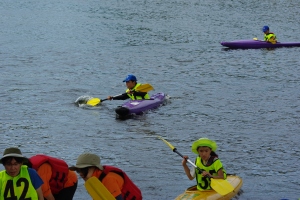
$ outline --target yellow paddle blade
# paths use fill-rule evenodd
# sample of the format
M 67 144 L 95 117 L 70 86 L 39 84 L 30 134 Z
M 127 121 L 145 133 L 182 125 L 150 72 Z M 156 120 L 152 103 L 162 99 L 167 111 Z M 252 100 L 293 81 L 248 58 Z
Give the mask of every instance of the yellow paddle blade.
M 147 83 L 146 83 L 144 84 L 143 84 L 136 88 L 135 90 L 141 92 L 148 92 L 152 90 L 154 90 L 154 88 L 152 87 L 153 86 Z
M 100 180 L 93 176 L 94 177 L 89 178 L 84 184 L 86 189 L 90 195 L 93 199 L 94 200 L 115 200 L 115 198 L 100 181 Z
M 101 102 L 102 101 L 98 98 L 93 98 L 89 100 L 88 100 L 86 104 L 91 106 L 95 106 Z
M 233 191 L 234 189 L 234 188 L 227 180 L 219 179 L 215 179 L 211 178 L 210 181 L 211 179 L 211 187 L 218 193 L 224 196 L 225 195 Z
M 259 40 L 257 38 L 253 38 L 253 40 Z
M 160 136 L 158 138 L 160 139 L 164 142 L 173 150 L 176 148 L 167 141 Z

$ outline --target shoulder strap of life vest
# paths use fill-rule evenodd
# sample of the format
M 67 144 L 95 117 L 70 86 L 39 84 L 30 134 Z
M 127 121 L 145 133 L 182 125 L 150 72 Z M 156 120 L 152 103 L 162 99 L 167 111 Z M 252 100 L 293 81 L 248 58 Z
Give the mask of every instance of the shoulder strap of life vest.
M 109 172 L 112 172 L 117 174 L 121 176 L 124 180 L 124 184 L 122 190 L 121 189 L 122 195 L 124 200 L 142 200 L 142 194 L 140 190 L 127 175 L 124 171 L 118 168 L 111 166 L 103 166 L 104 169 L 101 174 L 99 178 L 100 181 L 102 181 Z

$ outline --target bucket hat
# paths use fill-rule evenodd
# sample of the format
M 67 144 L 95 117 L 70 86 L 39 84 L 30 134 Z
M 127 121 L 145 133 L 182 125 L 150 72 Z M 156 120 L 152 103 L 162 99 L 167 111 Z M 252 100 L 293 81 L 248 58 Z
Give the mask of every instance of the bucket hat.
M 137 81 L 137 79 L 134 75 L 130 74 L 122 81 L 124 82 L 133 81 Z
M 0 163 L 2 163 L 3 158 L 10 157 L 19 157 L 24 159 L 22 160 L 27 160 L 27 158 L 23 156 L 20 149 L 15 147 L 11 147 L 9 148 L 8 148 L 4 150 L 2 158 L 0 159 Z
M 72 171 L 76 171 L 74 170 L 79 169 L 94 166 L 100 169 L 101 170 L 103 170 L 103 166 L 100 163 L 100 157 L 94 154 L 90 153 L 82 153 L 77 159 L 76 165 L 74 166 L 69 167 L 69 169 Z
M 208 147 L 212 149 L 212 151 L 216 152 L 215 151 L 217 150 L 217 146 L 216 142 L 207 138 L 201 138 L 197 140 L 192 144 L 192 145 L 191 149 L 193 153 L 198 154 L 197 148 L 198 149 L 200 147 Z

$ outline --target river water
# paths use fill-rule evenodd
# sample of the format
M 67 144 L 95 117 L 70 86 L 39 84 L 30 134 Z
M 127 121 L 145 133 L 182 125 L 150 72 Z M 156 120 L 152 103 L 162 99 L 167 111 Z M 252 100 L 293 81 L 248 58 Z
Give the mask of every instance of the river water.
M 277 35 L 278 40 L 286 42 L 299 41 L 299 23 L 300 5 L 298 0 L 282 1 L 250 1 L 233 0 L 229 1 L 193 0 L 188 1 L 178 0 L 165 1 L 157 0 L 118 0 L 102 1 L 88 0 L 40 1 L 34 0 L 12 1 L 4 0 L 0 2 L 1 24 L 0 35 L 0 95 L 1 99 L 0 130 L 0 152 L 11 146 L 18 146 L 27 157 L 41 153 L 64 159 L 70 165 L 75 164 L 79 154 L 88 151 L 99 154 L 102 164 L 116 166 L 124 170 L 141 189 L 145 200 L 168 200 L 176 197 L 195 182 L 188 180 L 181 165 L 181 158 L 156 137 L 162 136 L 177 147 L 178 151 L 194 160 L 195 156 L 190 149 L 192 142 L 201 137 L 208 137 L 217 141 L 219 147 L 217 152 L 227 171 L 241 176 L 244 182 L 241 194 L 236 198 L 242 200 L 265 199 L 300 199 L 299 165 L 300 79 L 300 48 L 293 48 L 246 50 L 229 50 L 221 46 L 219 42 L 241 39 L 263 38 L 261 27 L 267 24 Z M 103 98 L 125 92 L 125 86 L 122 80 L 130 73 L 136 74 L 139 82 L 152 84 L 156 92 L 165 92 L 170 97 L 166 105 L 137 118 L 125 120 L 115 120 L 114 110 L 123 101 L 106 101 L 96 108 L 77 107 L 73 102 L 79 97 L 85 95 Z M 89 199 L 81 178 L 74 199 Z

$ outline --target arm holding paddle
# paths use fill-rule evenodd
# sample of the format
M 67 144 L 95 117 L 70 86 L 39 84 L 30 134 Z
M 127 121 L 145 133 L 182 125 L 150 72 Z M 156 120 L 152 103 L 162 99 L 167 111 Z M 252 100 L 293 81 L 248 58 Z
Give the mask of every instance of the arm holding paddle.
M 196 177 L 194 176 L 192 176 L 190 169 L 187 165 L 187 160 L 189 159 L 188 156 L 183 156 L 182 165 L 187 176 L 190 180 L 192 180 Z
M 108 95 L 107 100 L 125 100 L 129 98 L 130 97 L 126 94 L 128 93 L 124 93 L 116 96 L 109 96 Z
M 150 99 L 149 95 L 148 94 L 149 91 L 154 89 L 150 84 L 146 83 L 145 84 L 137 83 L 137 80 L 135 76 L 131 74 L 130 74 L 122 81 L 125 82 L 126 82 L 126 86 L 127 88 L 126 92 L 121 95 L 117 96 L 119 97 L 114 97 L 108 96 L 108 98 L 106 99 L 113 100 L 111 99 L 118 100 L 124 100 L 130 98 L 133 100 L 140 99 Z
M 195 172 L 193 172 L 191 173 L 190 169 L 187 165 L 187 160 L 190 158 L 187 156 L 183 156 L 182 165 L 187 176 L 190 180 L 193 180 L 195 177 Z M 223 168 L 219 169 L 216 175 L 213 175 L 206 171 L 202 171 L 201 175 L 204 177 L 207 177 L 217 179 L 224 179 L 224 174 L 222 170 L 222 169 Z
M 93 98 L 87 101 L 89 102 L 85 103 L 90 106 L 95 106 L 99 105 L 102 101 L 111 100 L 125 100 L 131 98 L 132 100 L 139 99 L 150 99 L 148 92 L 154 89 L 151 85 L 147 83 L 143 84 L 137 83 L 136 77 L 132 75 L 128 75 L 126 79 L 122 82 L 126 82 L 126 87 L 128 88 L 125 93 L 115 96 L 109 96 L 105 99 Z
M 145 97 L 143 96 L 147 95 L 147 92 L 141 92 L 133 90 L 128 90 L 127 92 L 120 95 L 114 97 L 112 96 L 108 96 L 107 99 L 110 100 L 125 100 L 130 98 L 129 95 L 140 96 Z

